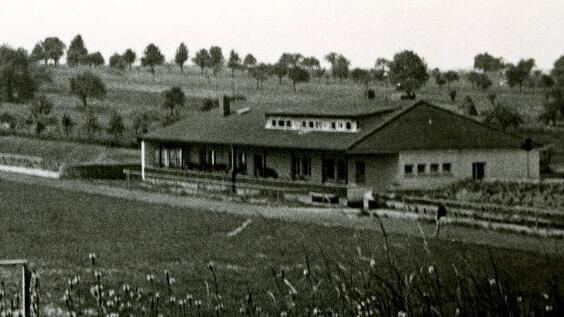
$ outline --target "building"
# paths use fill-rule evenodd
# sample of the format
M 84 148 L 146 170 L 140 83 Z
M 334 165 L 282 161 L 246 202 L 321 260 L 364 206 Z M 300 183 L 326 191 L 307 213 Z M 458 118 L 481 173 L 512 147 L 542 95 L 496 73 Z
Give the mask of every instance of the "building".
M 141 138 L 142 180 L 153 182 L 173 181 L 187 187 L 198 183 L 224 190 L 273 190 L 302 199 L 321 199 L 338 197 L 342 203 L 359 201 L 367 191 L 378 192 L 393 189 L 422 189 L 435 188 L 466 179 L 519 179 L 539 177 L 539 154 L 537 149 L 523 150 L 521 138 L 488 127 L 474 120 L 423 101 L 386 102 L 366 99 L 357 101 L 335 101 L 299 106 L 242 108 L 235 111 L 227 99 L 218 109 L 199 113 L 173 125 L 148 133 Z

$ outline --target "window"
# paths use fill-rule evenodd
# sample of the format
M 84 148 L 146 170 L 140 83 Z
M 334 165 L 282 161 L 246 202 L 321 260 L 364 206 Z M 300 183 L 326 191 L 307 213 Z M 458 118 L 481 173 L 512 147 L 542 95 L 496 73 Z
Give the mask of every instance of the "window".
M 442 166 L 442 172 L 445 173 L 451 173 L 451 163 L 443 163 Z
M 355 182 L 358 184 L 364 184 L 366 180 L 365 177 L 365 162 L 363 161 L 356 161 L 355 164 Z
M 439 164 L 437 163 L 432 163 L 434 164 L 430 164 L 430 172 L 433 174 L 438 174 L 439 170 Z
M 271 125 L 274 127 L 276 127 L 276 120 L 272 120 Z
M 475 179 L 481 180 L 482 179 L 485 177 L 485 163 L 483 162 L 475 162 L 477 163 L 472 163 L 472 178 Z
M 314 125 L 313 121 L 309 121 L 309 128 L 313 128 L 314 126 Z
M 279 126 L 282 127 L 284 126 L 284 121 L 283 120 L 279 120 L 278 123 Z
M 315 127 L 317 128 L 321 128 L 322 127 L 322 123 L 320 121 L 316 121 L 315 123 Z
M 292 125 L 291 121 L 289 120 L 286 121 L 286 126 L 289 127 L 293 126 Z
M 309 157 L 302 157 L 302 175 L 307 178 L 311 177 L 311 158 Z
M 413 176 L 413 165 L 409 164 L 408 165 L 404 165 L 404 172 L 405 176 Z
M 336 123 L 335 122 L 331 122 L 331 127 L 334 131 L 336 128 Z
M 425 174 L 426 172 L 426 164 L 418 164 L 417 167 L 417 173 L 420 174 Z
M 329 159 L 325 158 L 327 159 L 323 159 L 322 163 L 323 169 L 322 167 L 323 173 L 323 178 L 322 176 L 323 181 L 330 179 L 335 179 L 335 160 L 333 159 Z
M 347 122 L 346 124 L 346 128 L 347 130 L 351 130 L 352 126 L 350 122 Z
M 302 121 L 302 126 L 304 129 L 307 125 L 306 121 Z

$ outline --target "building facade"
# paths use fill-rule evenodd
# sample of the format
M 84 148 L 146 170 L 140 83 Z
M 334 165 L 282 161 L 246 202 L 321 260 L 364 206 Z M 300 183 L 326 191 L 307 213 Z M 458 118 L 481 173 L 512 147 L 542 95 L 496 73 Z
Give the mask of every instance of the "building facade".
M 487 127 L 474 120 L 422 101 L 402 106 L 389 107 L 375 103 L 368 103 L 356 108 L 344 107 L 342 111 L 320 111 L 316 113 L 310 109 L 261 111 L 254 109 L 241 113 L 231 112 L 228 100 L 219 111 L 213 110 L 143 136 L 142 140 L 142 179 L 155 182 L 170 174 L 186 185 L 196 182 L 215 184 L 222 189 L 262 191 L 275 189 L 285 195 L 292 195 L 307 199 L 319 195 L 338 197 L 342 203 L 359 201 L 367 191 L 378 192 L 397 189 L 427 189 L 440 187 L 466 179 L 489 179 L 512 180 L 539 177 L 539 155 L 536 149 L 524 150 L 518 137 Z

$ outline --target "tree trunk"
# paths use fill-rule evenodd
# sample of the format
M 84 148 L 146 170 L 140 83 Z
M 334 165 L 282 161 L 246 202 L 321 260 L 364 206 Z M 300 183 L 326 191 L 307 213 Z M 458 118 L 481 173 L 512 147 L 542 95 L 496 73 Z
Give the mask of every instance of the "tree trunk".
M 153 66 L 151 66 L 150 70 L 151 68 L 152 77 L 153 82 L 155 79 L 155 71 Z
M 183 64 L 180 64 L 181 73 L 183 73 Z
M 296 92 L 296 81 L 293 81 L 293 91 Z

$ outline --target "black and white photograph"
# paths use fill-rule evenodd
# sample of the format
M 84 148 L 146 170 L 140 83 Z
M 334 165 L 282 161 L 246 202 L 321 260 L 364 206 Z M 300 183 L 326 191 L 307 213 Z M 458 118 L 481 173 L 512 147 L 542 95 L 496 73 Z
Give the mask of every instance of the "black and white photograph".
M 81 317 L 293 316 L 492 317 L 564 316 L 564 2 L 557 0 L 163 0 L 0 0 L 0 317 Z

